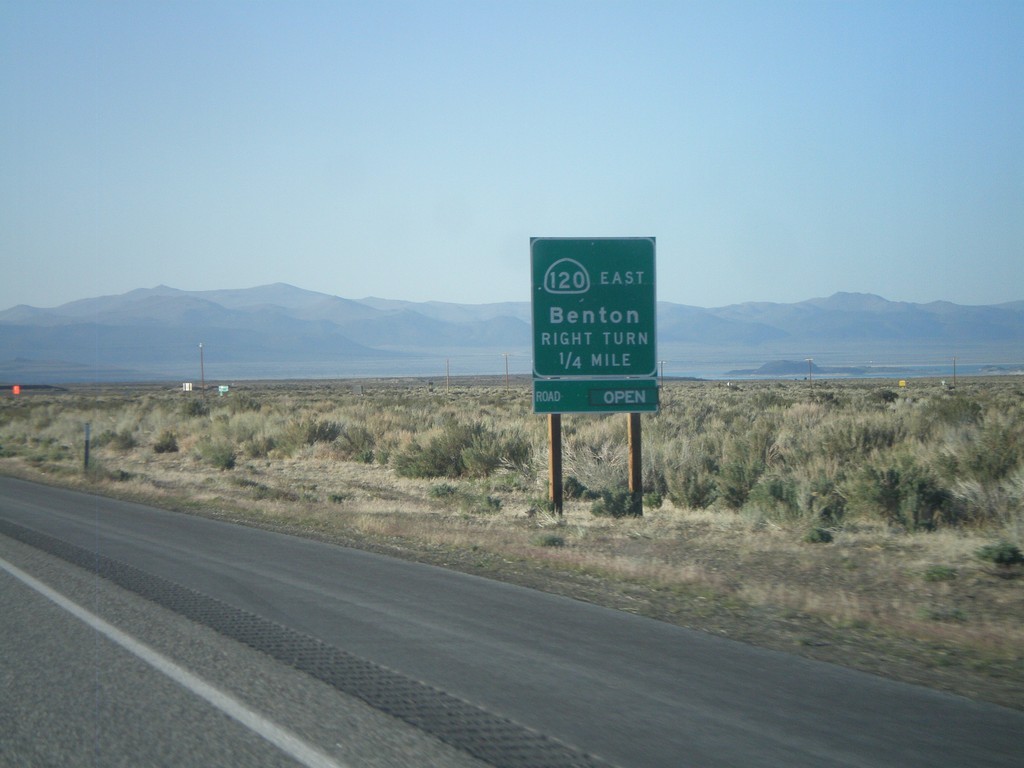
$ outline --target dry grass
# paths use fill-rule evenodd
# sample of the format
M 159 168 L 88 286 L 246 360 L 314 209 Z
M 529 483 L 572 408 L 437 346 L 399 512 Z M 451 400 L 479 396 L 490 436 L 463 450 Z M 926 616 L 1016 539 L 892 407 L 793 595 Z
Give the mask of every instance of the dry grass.
M 34 393 L 0 401 L 0 471 L 382 551 L 533 586 L 762 644 L 1024 708 L 1024 566 L 999 567 L 975 556 L 981 546 L 1002 540 L 1021 547 L 1024 528 L 1021 382 L 1012 378 L 970 381 L 953 394 L 931 383 L 916 383 L 904 394 L 878 383 L 744 385 L 742 389 L 695 383 L 669 385 L 668 408 L 644 421 L 645 486 L 660 491 L 663 504 L 638 518 L 595 517 L 589 498 L 569 499 L 562 517 L 551 514 L 544 500 L 547 458 L 544 418 L 531 415 L 526 387 L 464 386 L 446 396 L 416 381 L 366 382 L 358 395 L 349 384 L 245 385 L 226 398 L 193 399 L 155 388 Z M 585 492 L 625 482 L 624 418 L 566 418 L 566 470 Z M 479 476 L 435 477 L 402 476 L 396 467 L 423 468 L 419 452 L 433 440 L 451 440 L 455 423 L 478 425 L 467 471 L 525 442 L 530 456 L 502 457 Z M 90 472 L 81 472 L 83 425 L 88 420 L 95 439 Z M 179 450 L 157 453 L 153 448 L 170 431 Z M 808 543 L 808 530 L 828 530 L 831 543 Z

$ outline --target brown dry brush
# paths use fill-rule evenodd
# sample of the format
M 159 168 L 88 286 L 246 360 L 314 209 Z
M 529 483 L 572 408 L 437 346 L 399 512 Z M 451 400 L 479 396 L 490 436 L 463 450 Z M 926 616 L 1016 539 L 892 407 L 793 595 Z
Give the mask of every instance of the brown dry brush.
M 913 381 L 904 389 L 876 381 L 754 382 L 731 387 L 717 382 L 674 383 L 668 386 L 662 412 L 644 419 L 644 489 L 680 508 L 739 512 L 753 521 L 807 529 L 841 529 L 852 522 L 873 522 L 908 531 L 967 526 L 1000 534 L 1020 545 L 1024 507 L 1024 387 L 1018 378 L 973 379 L 952 391 L 937 382 Z M 0 455 L 70 471 L 81 458 L 83 424 L 91 423 L 94 449 L 109 462 L 136 448 L 181 456 L 228 472 L 245 460 L 296 460 L 325 451 L 337 460 L 386 466 L 400 476 L 416 478 L 483 479 L 510 473 L 539 492 L 544 486 L 548 450 L 544 419 L 531 413 L 528 390 L 481 386 L 458 388 L 446 393 L 411 382 L 403 386 L 364 386 L 358 393 L 346 384 L 309 384 L 302 389 L 240 385 L 225 398 L 166 391 L 54 392 L 0 400 Z M 564 462 L 567 494 L 597 501 L 621 492 L 626 476 L 625 417 L 574 416 L 564 419 Z

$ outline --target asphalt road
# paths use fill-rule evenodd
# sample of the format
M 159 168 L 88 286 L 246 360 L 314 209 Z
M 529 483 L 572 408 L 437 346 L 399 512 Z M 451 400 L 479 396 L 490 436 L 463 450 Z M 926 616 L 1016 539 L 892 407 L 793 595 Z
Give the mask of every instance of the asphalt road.
M 621 766 L 957 766 L 1018 766 L 1024 763 L 1024 713 L 746 645 L 539 592 L 354 550 L 0 477 L 0 517 L 192 589 L 320 640 L 610 763 Z M 30 688 L 39 668 L 39 687 L 61 692 L 60 681 L 47 682 L 46 662 L 59 648 L 43 652 L 24 632 L 37 625 L 43 637 L 65 637 L 52 606 L 18 581 L 0 571 L 5 616 L 18 616 L 20 631 L 4 618 L 3 647 L 22 647 L 25 658 L 13 672 L 22 688 Z M 246 648 L 234 665 L 261 664 L 289 680 L 296 674 Z M 428 765 L 419 759 L 403 760 L 401 749 L 390 757 L 392 765 Z M 129 679 L 122 687 L 126 697 L 147 686 Z M 117 649 L 103 669 L 122 666 Z M 447 746 L 429 742 L 445 764 Z M 160 706 L 152 703 L 147 711 L 159 721 Z M 43 701 L 31 710 L 51 711 Z M 190 625 L 204 636 L 216 633 Z M 88 667 L 87 657 L 71 663 Z M 169 759 L 158 764 L 189 764 Z
M 243 768 L 310 766 L 317 768 L 391 767 L 405 765 L 478 768 L 483 764 L 329 686 L 83 570 L 13 539 L 0 538 L 0 766 L 78 768 L 164 766 L 219 766 Z

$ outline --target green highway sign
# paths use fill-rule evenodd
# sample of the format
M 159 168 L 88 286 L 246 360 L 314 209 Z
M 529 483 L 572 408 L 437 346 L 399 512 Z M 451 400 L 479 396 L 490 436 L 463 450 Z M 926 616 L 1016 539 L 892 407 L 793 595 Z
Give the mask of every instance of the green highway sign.
M 626 412 L 631 413 L 654 412 L 658 410 L 658 387 L 656 378 L 644 378 L 631 380 L 585 379 L 538 379 L 533 382 L 534 412 L 539 414 L 562 413 L 605 413 Z
M 540 378 L 561 377 L 656 377 L 656 358 L 655 239 L 647 238 L 531 238 L 534 376 Z

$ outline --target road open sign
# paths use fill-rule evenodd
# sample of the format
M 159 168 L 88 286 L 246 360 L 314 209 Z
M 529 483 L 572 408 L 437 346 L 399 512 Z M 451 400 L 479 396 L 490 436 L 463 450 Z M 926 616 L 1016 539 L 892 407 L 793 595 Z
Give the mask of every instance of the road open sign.
M 659 402 L 659 393 L 656 379 L 642 378 L 621 380 L 611 379 L 547 379 L 535 378 L 533 384 L 534 412 L 539 414 L 556 413 L 614 413 L 618 412 L 641 413 L 657 413 Z
M 534 376 L 544 378 L 613 378 L 656 377 L 656 356 L 655 239 L 647 238 L 531 238 Z

